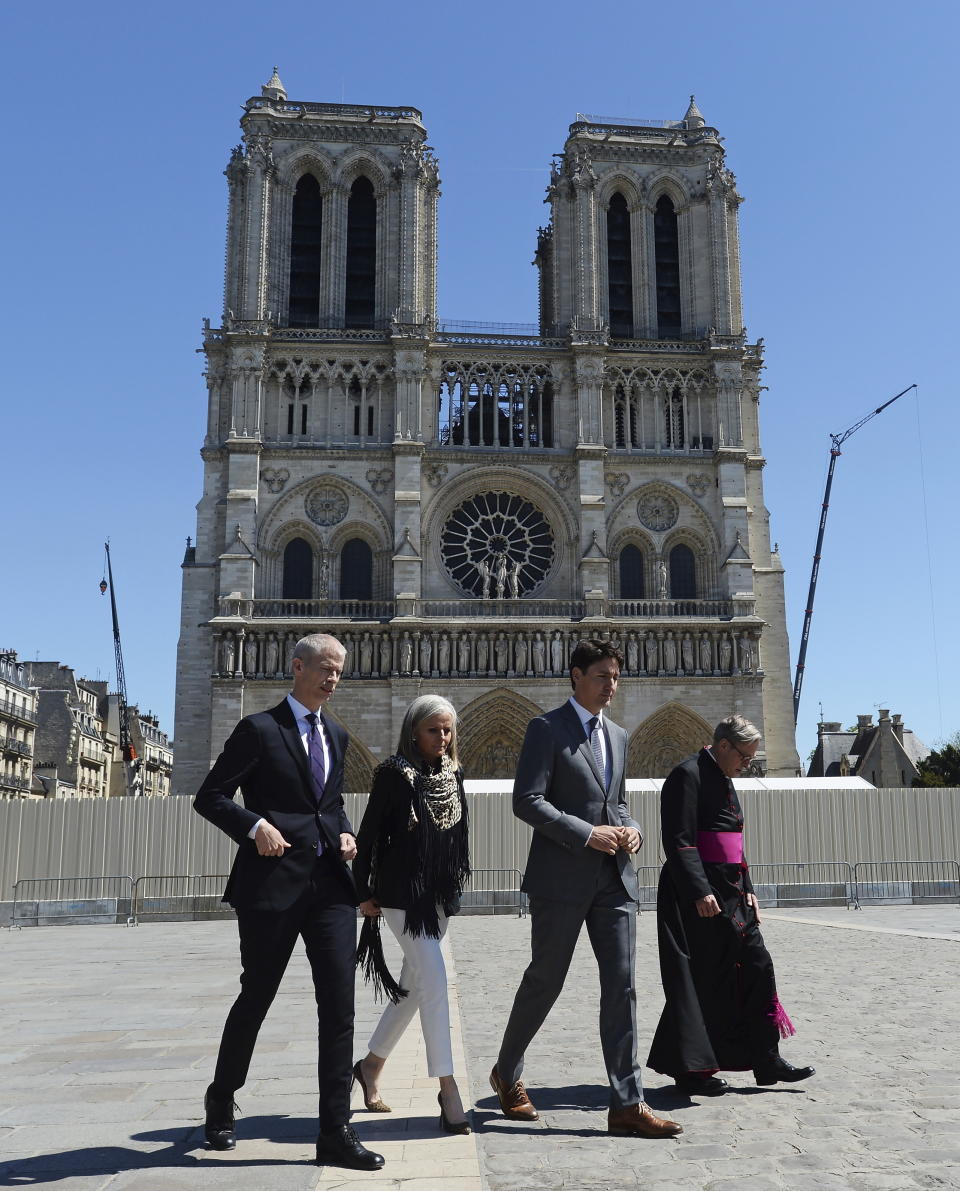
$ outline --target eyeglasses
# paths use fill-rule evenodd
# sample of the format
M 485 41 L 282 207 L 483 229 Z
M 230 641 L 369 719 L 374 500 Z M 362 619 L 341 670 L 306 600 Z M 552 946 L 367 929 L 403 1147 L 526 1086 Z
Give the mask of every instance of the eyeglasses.
M 735 744 L 731 741 L 727 740 L 726 742 L 730 748 L 736 752 L 745 766 L 750 765 L 754 759 L 754 757 L 745 753 Z

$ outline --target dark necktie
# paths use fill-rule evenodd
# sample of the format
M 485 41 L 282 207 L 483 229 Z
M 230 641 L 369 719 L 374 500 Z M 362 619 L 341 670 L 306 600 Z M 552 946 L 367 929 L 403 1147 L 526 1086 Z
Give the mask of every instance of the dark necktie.
M 309 765 L 314 785 L 316 800 L 320 801 L 324 792 L 326 777 L 326 773 L 323 743 L 317 714 L 311 712 L 304 717 L 310 725 L 310 731 L 308 735 L 308 747 Z
M 590 744 L 605 789 L 606 787 L 606 780 L 605 765 L 600 736 L 601 732 L 599 716 L 592 716 L 587 724 Z

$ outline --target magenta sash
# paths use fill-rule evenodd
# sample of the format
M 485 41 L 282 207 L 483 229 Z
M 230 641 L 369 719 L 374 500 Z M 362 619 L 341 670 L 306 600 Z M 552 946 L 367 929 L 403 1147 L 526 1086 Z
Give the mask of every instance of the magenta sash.
M 741 832 L 706 832 L 702 831 L 697 833 L 697 848 L 703 861 L 709 863 L 743 864 L 743 837 Z

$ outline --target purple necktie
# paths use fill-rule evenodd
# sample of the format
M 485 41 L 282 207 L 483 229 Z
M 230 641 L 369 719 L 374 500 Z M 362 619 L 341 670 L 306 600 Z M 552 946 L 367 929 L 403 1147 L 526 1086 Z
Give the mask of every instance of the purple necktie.
M 308 736 L 308 748 L 309 766 L 313 782 L 316 800 L 319 804 L 322 798 L 325 786 L 326 776 L 323 743 L 317 714 L 311 712 L 304 717 L 310 725 L 310 730 Z M 322 840 L 317 843 L 317 856 L 323 852 L 323 844 Z

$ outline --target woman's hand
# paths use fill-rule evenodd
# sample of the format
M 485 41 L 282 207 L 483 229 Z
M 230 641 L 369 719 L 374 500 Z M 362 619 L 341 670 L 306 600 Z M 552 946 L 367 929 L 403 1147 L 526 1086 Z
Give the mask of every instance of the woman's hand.
M 377 917 L 381 916 L 381 909 L 379 904 L 374 897 L 360 903 L 359 908 L 363 916 L 368 917 Z

